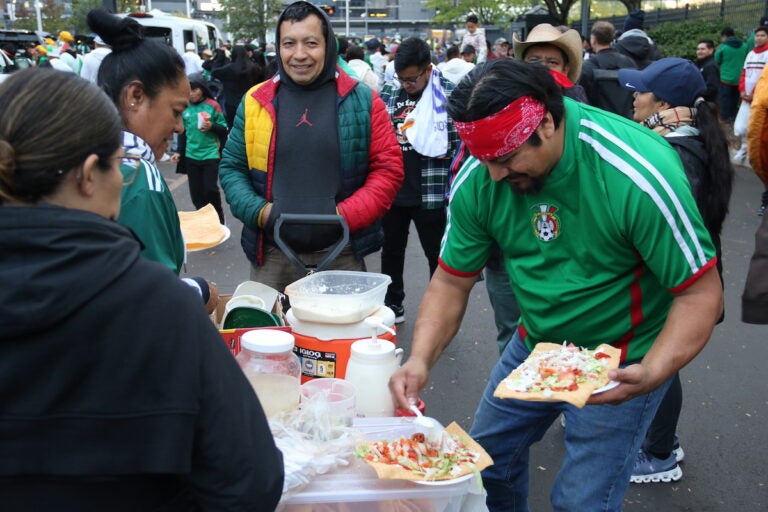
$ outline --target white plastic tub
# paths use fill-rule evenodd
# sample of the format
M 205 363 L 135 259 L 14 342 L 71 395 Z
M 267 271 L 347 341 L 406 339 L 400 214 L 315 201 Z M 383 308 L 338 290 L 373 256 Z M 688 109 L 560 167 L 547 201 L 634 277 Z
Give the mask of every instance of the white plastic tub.
M 301 321 L 337 324 L 346 324 L 361 321 L 382 306 L 387 288 L 391 281 L 390 277 L 384 274 L 352 271 L 322 271 L 310 275 L 292 283 L 286 287 L 285 292 L 289 297 L 293 314 Z

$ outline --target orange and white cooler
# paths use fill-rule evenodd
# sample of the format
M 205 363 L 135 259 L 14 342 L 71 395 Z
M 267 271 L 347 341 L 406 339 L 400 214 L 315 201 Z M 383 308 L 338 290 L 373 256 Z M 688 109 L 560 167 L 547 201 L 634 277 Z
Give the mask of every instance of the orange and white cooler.
M 372 336 L 372 326 L 364 320 L 346 324 L 311 322 L 300 320 L 293 314 L 292 310 L 288 310 L 285 316 L 288 324 L 291 328 L 295 339 L 294 351 L 300 360 L 302 371 L 301 379 L 302 383 L 314 378 L 344 378 L 349 360 L 351 356 L 351 346 L 355 341 Z M 381 321 L 384 326 L 394 329 L 395 316 L 391 309 L 385 306 L 381 306 L 368 316 Z M 376 333 L 378 338 L 396 343 L 396 336 L 381 327 L 377 327 Z

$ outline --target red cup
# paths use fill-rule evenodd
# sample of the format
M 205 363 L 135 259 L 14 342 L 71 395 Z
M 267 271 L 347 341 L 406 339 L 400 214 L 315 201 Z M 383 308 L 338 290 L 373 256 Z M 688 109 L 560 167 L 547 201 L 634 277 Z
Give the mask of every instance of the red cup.
M 408 409 L 399 408 L 395 410 L 395 417 L 411 417 L 416 416 L 412 410 Z M 416 405 L 417 408 L 423 415 L 425 411 L 425 404 L 423 400 L 419 399 Z

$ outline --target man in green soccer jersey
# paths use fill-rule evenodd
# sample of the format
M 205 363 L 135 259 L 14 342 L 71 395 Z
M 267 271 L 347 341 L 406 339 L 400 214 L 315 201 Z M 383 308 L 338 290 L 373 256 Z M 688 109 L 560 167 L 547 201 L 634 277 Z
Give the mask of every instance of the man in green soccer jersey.
M 488 257 L 493 241 L 498 241 L 521 312 L 520 326 L 493 370 L 470 432 L 493 457 L 495 464 L 482 472 L 490 510 L 528 511 L 528 451 L 561 412 L 567 419 L 565 459 L 551 495 L 554 511 L 620 511 L 636 453 L 671 376 L 702 350 L 722 309 L 722 291 L 715 265 L 715 250 L 700 217 L 675 150 L 654 133 L 618 116 L 565 99 L 546 69 L 512 60 L 496 59 L 470 73 L 451 95 L 448 111 L 472 157 L 463 165 L 452 185 L 448 219 L 439 264 L 422 301 L 409 360 L 391 379 L 390 387 L 402 406 L 418 396 L 441 353 L 458 330 L 471 288 Z M 589 349 L 606 342 L 622 350 L 622 367 L 608 375 L 621 385 L 592 397 L 582 410 L 561 402 L 528 402 L 493 398 L 495 386 L 526 358 L 537 342 L 569 342 Z

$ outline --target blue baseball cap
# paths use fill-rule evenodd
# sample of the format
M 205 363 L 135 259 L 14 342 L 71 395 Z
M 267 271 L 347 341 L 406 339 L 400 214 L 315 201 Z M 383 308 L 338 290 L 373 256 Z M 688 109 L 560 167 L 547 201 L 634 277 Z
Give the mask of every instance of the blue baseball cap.
M 680 58 L 664 58 L 653 62 L 643 70 L 629 69 L 620 69 L 618 73 L 618 79 L 623 87 L 634 92 L 652 92 L 657 97 L 669 103 L 674 107 L 681 106 L 693 106 L 695 100 L 705 92 L 706 84 L 699 69 L 690 61 Z

